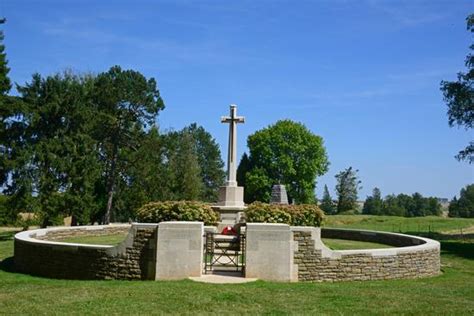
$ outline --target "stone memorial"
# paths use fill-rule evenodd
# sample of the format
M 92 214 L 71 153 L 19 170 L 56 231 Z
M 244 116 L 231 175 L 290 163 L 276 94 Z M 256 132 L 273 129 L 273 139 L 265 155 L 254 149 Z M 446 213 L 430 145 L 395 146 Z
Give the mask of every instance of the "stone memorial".
M 237 163 L 237 124 L 244 123 L 245 118 L 241 116 L 237 116 L 237 106 L 233 103 L 230 107 L 230 115 L 221 117 L 221 123 L 229 123 L 229 138 L 228 145 L 227 168 L 227 180 L 224 186 L 220 187 L 219 192 L 219 200 L 214 207 L 220 214 L 222 225 L 234 224 L 240 221 L 240 217 L 242 213 L 246 208 L 243 200 L 244 192 L 244 188 L 237 185 L 236 177 Z
M 272 189 L 270 202 L 271 204 L 288 205 L 288 198 L 286 189 L 284 185 L 279 184 L 273 186 Z

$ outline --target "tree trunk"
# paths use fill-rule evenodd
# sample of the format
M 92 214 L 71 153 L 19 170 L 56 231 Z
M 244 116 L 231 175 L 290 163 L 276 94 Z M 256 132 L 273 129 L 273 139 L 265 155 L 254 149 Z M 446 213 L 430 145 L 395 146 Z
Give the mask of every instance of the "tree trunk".
M 117 154 L 118 148 L 117 144 L 114 144 L 114 145 L 110 170 L 109 180 L 107 190 L 108 199 L 107 202 L 106 212 L 104 216 L 104 224 L 110 224 L 111 218 L 111 214 L 112 210 L 114 193 L 115 189 L 116 165 L 117 161 Z

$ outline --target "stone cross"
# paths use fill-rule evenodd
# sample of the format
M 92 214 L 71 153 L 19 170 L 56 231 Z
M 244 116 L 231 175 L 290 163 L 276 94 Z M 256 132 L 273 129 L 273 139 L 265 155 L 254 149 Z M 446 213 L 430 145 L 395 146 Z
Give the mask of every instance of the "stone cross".
M 230 186 L 234 187 L 237 186 L 236 176 L 236 172 L 237 148 L 237 127 L 236 129 L 238 123 L 244 123 L 245 119 L 246 118 L 237 116 L 237 106 L 234 104 L 230 104 L 230 116 L 225 116 L 221 117 L 221 123 L 229 123 L 229 137 L 228 148 L 227 171 L 227 179 L 226 186 Z

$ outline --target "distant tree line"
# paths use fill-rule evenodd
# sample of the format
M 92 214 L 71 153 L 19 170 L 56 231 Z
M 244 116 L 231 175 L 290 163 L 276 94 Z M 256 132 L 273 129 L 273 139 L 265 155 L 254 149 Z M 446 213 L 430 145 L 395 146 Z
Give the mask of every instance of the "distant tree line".
M 374 188 L 373 191 L 372 196 L 368 196 L 364 204 L 362 211 L 363 214 L 376 215 L 390 215 L 395 216 L 416 217 L 433 215 L 437 216 L 441 215 L 441 205 L 436 197 L 424 197 L 419 193 L 415 193 L 411 195 L 403 194 L 393 195 L 388 195 L 382 200 L 379 188 Z
M 461 189 L 459 198 L 455 197 L 450 201 L 449 210 L 449 217 L 463 217 L 474 218 L 474 184 L 471 184 Z
M 33 75 L 31 81 L 23 85 L 16 85 L 18 96 L 8 95 L 11 88 L 4 46 L 0 45 L 0 181 L 3 190 L 0 200 L 0 223 L 15 221 L 18 212 L 33 212 L 37 214 L 43 226 L 52 224 L 64 216 L 72 215 L 79 223 L 123 221 L 134 217 L 134 211 L 149 201 L 164 200 L 192 200 L 215 201 L 217 188 L 224 182 L 223 164 L 218 146 L 210 134 L 201 127 L 193 124 L 181 130 L 161 133 L 156 125 L 157 115 L 165 108 L 154 78 L 146 78 L 139 72 L 115 66 L 108 71 L 94 75 L 79 75 L 68 72 L 45 77 L 38 74 Z
M 419 193 L 415 193 L 411 195 L 403 194 L 393 195 L 388 195 L 383 199 L 379 188 L 374 188 L 371 196 L 367 196 L 360 213 L 369 215 L 385 215 L 411 217 L 429 216 L 432 215 L 439 216 L 442 212 L 441 205 L 436 197 L 424 197 Z M 323 196 L 320 202 L 320 207 L 327 215 L 336 214 L 347 213 L 348 210 L 352 213 L 359 213 L 357 209 L 357 195 L 349 195 L 353 204 L 350 209 L 340 207 L 345 204 L 341 202 L 341 192 L 345 194 L 346 190 L 340 190 L 340 186 L 345 182 L 339 181 L 336 187 L 338 194 L 338 200 L 333 200 L 326 185 L 325 185 Z M 354 173 L 349 177 L 345 177 L 351 179 L 349 188 L 356 188 L 359 183 Z M 338 181 L 342 175 L 353 169 L 347 169 L 338 174 Z M 466 206 L 466 201 L 461 203 Z M 347 200 L 346 196 L 343 200 Z

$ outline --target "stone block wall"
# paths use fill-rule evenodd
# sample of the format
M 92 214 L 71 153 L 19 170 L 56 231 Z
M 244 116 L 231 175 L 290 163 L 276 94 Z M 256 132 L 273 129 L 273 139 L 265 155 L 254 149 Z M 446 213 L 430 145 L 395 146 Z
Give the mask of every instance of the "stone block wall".
M 65 229 L 61 227 L 57 227 L 49 228 L 44 235 L 40 234 L 34 234 L 34 238 L 39 240 L 60 241 L 66 238 L 86 236 L 99 236 L 121 234 L 126 234 L 130 229 L 131 225 L 113 225 L 109 226 L 85 226 L 69 227 Z
M 156 268 L 156 279 L 166 280 L 181 279 L 189 277 L 197 277 L 201 276 L 203 267 L 203 243 L 204 227 L 203 222 L 171 221 L 169 222 L 160 222 L 158 229 L 158 236 Z
M 299 229 L 296 226 L 293 230 L 294 239 L 297 244 L 297 250 L 294 254 L 294 261 L 298 268 L 298 281 L 329 281 L 374 280 L 406 278 L 414 278 L 434 276 L 440 273 L 440 247 L 438 242 L 428 239 L 398 234 L 376 232 L 379 239 L 373 239 L 375 232 L 350 230 L 323 230 L 321 234 L 325 237 L 360 240 L 366 241 L 389 242 L 393 245 L 406 246 L 399 248 L 364 250 L 331 251 L 324 247 L 318 247 L 319 241 L 313 238 L 311 231 Z M 369 236 L 366 240 L 363 236 Z M 419 246 L 411 246 L 416 243 Z
M 20 272 L 46 277 L 70 279 L 120 279 L 133 280 L 154 279 L 155 275 L 157 224 L 135 224 L 131 226 L 93 226 L 85 228 L 68 228 L 69 234 L 60 228 L 31 231 L 26 231 L 16 235 L 14 248 L 15 268 Z M 90 233 L 105 234 L 110 230 L 112 233 L 129 229 L 129 233 L 123 242 L 117 246 L 105 246 L 74 244 L 49 241 L 50 238 L 62 238 L 71 236 L 75 234 L 85 234 L 86 230 Z
M 247 223 L 246 231 L 245 276 L 251 278 L 258 278 L 263 280 L 291 282 L 298 280 L 294 262 L 294 244 L 293 235 L 289 225 L 281 224 Z
M 139 280 L 172 279 L 200 275 L 202 271 L 203 251 L 202 241 L 204 228 L 202 223 L 172 222 L 166 222 L 158 224 L 144 224 L 57 228 L 20 232 L 15 237 L 14 253 L 15 268 L 20 272 L 46 277 L 70 279 L 106 279 Z M 246 231 L 246 277 L 277 281 L 330 281 L 371 280 L 426 277 L 440 274 L 440 243 L 430 239 L 393 233 L 340 229 L 323 229 L 312 227 L 293 227 L 283 224 L 274 224 L 248 223 Z M 399 247 L 395 248 L 334 251 L 326 247 L 321 241 L 321 236 L 329 238 L 338 238 L 365 241 L 374 241 Z M 116 246 L 89 245 L 58 242 L 61 238 L 84 235 L 97 235 L 124 233 L 127 229 L 128 234 L 124 241 Z

